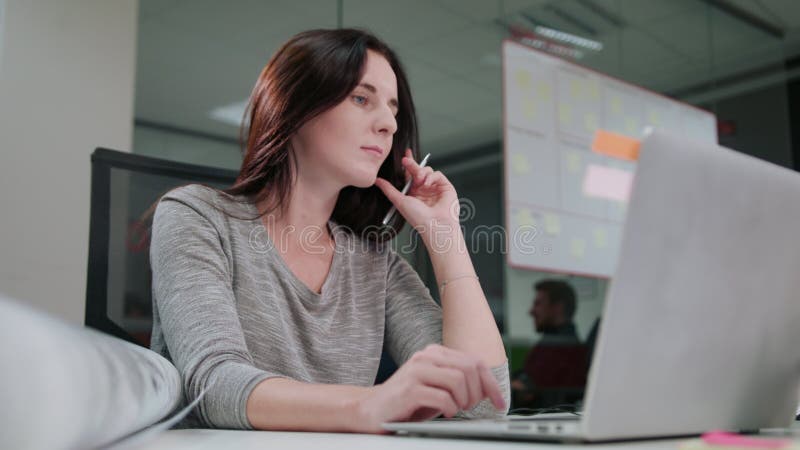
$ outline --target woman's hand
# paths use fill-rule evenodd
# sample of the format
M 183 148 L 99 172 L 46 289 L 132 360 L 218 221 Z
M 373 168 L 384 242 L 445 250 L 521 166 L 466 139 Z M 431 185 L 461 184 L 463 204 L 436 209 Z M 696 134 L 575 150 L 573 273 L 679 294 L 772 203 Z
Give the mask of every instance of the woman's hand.
M 490 398 L 495 407 L 501 410 L 505 408 L 503 396 L 491 371 L 477 358 L 462 352 L 439 345 L 430 345 L 423 350 L 416 353 L 391 377 L 383 384 L 374 386 L 356 402 L 355 430 L 359 432 L 374 433 L 388 433 L 380 427 L 383 422 L 400 421 L 419 421 L 431 419 L 442 414 L 446 417 L 454 417 L 459 410 L 469 410 L 485 398 Z
M 411 226 L 415 228 L 424 238 L 429 236 L 433 228 L 442 225 L 458 227 L 459 223 L 459 204 L 456 190 L 446 177 L 440 171 L 434 171 L 430 166 L 422 167 L 413 159 L 411 150 L 407 149 L 402 161 L 408 180 L 410 177 L 413 181 L 408 193 L 404 195 L 388 181 L 382 178 L 377 178 L 375 184 L 388 198 Z

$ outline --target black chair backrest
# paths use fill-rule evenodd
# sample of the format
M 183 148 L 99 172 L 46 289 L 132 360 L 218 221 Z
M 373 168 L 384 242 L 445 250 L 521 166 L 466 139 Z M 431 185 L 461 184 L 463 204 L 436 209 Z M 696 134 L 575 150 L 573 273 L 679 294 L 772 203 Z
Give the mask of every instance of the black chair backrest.
M 92 172 L 89 253 L 88 257 L 85 325 L 149 348 L 152 316 L 151 279 L 149 259 L 150 228 L 152 217 L 152 208 L 163 194 L 176 187 L 192 183 L 201 183 L 220 188 L 226 188 L 232 185 L 237 175 L 235 171 L 176 162 L 101 148 L 97 148 L 91 156 Z
M 152 325 L 152 309 L 151 272 L 149 260 L 150 229 L 152 218 L 152 209 L 160 197 L 175 187 L 192 183 L 201 183 L 219 188 L 226 188 L 232 185 L 238 174 L 234 171 L 165 160 L 101 148 L 96 148 L 91 157 L 92 169 L 90 230 L 85 317 L 85 325 L 137 344 L 149 348 Z M 376 378 L 377 383 L 385 381 L 398 367 L 385 351 Z

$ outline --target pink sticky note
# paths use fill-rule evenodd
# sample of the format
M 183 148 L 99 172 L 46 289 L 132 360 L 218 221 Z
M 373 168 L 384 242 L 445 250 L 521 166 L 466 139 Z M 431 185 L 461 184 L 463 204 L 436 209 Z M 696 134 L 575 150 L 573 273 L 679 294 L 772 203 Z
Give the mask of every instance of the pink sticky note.
M 705 443 L 711 445 L 739 447 L 767 449 L 778 449 L 786 447 L 790 445 L 791 441 L 783 439 L 749 437 L 738 434 L 715 430 L 703 434 L 702 438 Z
M 633 173 L 626 170 L 595 164 L 592 164 L 587 167 L 587 171 L 584 179 L 582 188 L 585 196 L 613 200 L 620 202 L 627 202 L 630 195 L 633 179 Z

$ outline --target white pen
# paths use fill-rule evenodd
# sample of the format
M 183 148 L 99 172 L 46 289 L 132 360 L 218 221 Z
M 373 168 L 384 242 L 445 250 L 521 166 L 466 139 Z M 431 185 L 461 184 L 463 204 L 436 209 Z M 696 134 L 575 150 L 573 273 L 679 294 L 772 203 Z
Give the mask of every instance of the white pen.
M 386 226 L 396 212 L 396 207 L 393 205 L 388 212 L 381 223 Z M 407 181 L 401 192 L 404 196 L 407 193 L 413 181 L 413 177 Z M 419 165 L 421 168 L 425 167 L 427 163 L 430 156 L 429 152 L 423 159 Z

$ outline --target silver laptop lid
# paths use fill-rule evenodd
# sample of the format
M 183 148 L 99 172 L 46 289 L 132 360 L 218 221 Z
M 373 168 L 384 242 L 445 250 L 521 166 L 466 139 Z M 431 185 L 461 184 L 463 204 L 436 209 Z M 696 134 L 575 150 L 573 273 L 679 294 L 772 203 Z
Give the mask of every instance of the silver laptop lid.
M 795 409 L 800 366 L 800 251 L 796 242 L 800 226 L 800 176 L 792 171 L 715 145 L 685 141 L 656 131 L 643 141 L 617 271 L 611 284 L 587 390 L 584 430 L 589 440 L 699 433 L 711 429 L 745 429 L 788 425 Z

